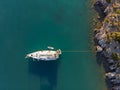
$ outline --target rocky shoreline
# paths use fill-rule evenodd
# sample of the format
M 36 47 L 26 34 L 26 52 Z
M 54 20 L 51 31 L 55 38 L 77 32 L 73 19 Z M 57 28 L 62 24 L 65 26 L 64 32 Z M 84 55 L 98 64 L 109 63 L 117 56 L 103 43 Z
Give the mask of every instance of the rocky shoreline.
M 96 0 L 94 4 L 94 8 L 95 10 L 98 14 L 99 18 L 98 17 L 100 23 L 102 23 L 100 27 L 96 28 L 95 27 L 94 34 L 94 38 L 97 54 L 98 54 L 102 57 L 104 57 L 103 61 L 101 60 L 103 65 L 105 68 L 106 74 L 105 72 L 106 79 L 105 79 L 108 86 L 108 90 L 120 90 L 120 0 Z

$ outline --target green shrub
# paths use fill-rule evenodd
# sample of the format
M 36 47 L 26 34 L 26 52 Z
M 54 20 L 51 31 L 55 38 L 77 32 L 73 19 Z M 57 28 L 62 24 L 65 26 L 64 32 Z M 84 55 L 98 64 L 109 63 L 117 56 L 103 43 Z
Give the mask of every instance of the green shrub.
M 114 60 L 120 60 L 120 58 L 118 54 L 116 53 L 112 53 L 111 58 Z
M 111 0 L 106 0 L 107 3 L 111 3 Z
M 115 35 L 114 40 L 120 42 L 120 32 L 116 32 Z
M 120 8 L 118 11 L 117 9 L 117 14 L 120 14 Z
M 110 32 L 108 35 L 107 33 L 107 43 L 110 43 L 112 39 Z
M 113 40 L 118 41 L 120 44 L 120 32 L 111 32 L 113 33 L 108 33 L 107 36 L 107 42 L 109 43 Z

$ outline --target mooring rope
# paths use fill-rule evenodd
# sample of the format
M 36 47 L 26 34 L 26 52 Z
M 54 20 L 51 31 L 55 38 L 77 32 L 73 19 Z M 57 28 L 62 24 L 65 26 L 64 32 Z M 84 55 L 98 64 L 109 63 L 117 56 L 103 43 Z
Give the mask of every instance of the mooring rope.
M 88 52 L 93 52 L 91 51 L 74 51 L 70 50 L 72 51 L 63 51 L 61 52 L 66 52 L 77 53 Z

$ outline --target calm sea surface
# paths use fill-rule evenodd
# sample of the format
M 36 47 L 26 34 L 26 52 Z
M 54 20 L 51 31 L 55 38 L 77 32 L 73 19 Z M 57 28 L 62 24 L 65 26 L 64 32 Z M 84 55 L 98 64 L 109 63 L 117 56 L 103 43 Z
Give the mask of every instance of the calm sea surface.
M 24 58 L 26 54 L 37 50 L 46 49 L 47 46 L 53 46 L 57 49 L 61 48 L 60 49 L 64 51 L 72 50 L 73 51 L 80 51 L 78 50 L 85 51 L 90 50 L 90 31 L 91 33 L 88 17 L 89 19 L 88 0 L 0 0 L 0 51 L 1 49 L 0 56 L 0 90 L 105 90 L 104 75 L 103 70 L 97 65 L 94 53 L 88 52 L 79 53 L 63 52 L 60 59 L 58 61 L 46 62 L 32 62 L 29 58 L 29 60 Z

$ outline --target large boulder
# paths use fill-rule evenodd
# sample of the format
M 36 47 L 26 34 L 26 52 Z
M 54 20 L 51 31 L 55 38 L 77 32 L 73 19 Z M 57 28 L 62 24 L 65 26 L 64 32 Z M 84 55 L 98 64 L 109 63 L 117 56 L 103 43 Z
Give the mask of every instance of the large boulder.
M 99 46 L 96 46 L 96 51 L 98 52 L 102 52 L 103 50 L 103 48 Z

